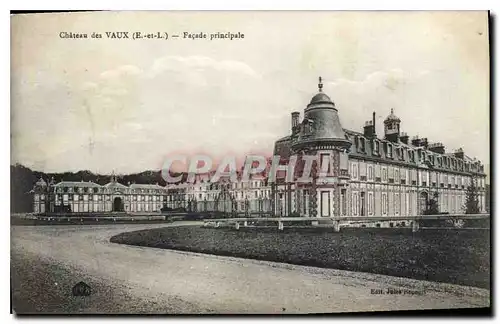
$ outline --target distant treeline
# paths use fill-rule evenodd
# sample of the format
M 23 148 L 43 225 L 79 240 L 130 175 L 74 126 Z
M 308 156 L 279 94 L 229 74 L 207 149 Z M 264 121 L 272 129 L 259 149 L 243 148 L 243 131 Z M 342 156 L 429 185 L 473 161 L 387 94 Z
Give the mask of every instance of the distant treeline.
M 29 192 L 32 190 L 35 183 L 41 177 L 48 183 L 53 176 L 55 182 L 66 181 L 92 181 L 101 185 L 108 183 L 111 179 L 111 175 L 104 175 L 96 174 L 86 170 L 75 172 L 51 173 L 46 173 L 38 171 L 34 171 L 20 164 L 11 165 L 11 212 L 15 213 L 28 212 L 32 212 L 33 195 Z M 117 182 L 127 185 L 134 183 L 145 184 L 153 184 L 157 183 L 162 186 L 166 184 L 162 176 L 160 171 L 144 171 L 144 172 L 125 175 L 117 175 Z M 187 174 L 182 174 L 185 180 Z M 181 174 L 172 174 L 172 176 L 177 176 Z

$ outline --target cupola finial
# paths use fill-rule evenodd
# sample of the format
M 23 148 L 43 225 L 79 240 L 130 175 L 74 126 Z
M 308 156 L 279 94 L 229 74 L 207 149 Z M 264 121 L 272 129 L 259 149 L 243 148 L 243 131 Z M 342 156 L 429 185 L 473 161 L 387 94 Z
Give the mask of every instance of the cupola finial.
M 319 81 L 318 86 L 319 92 L 322 92 L 323 85 L 322 81 L 322 77 L 320 75 L 319 77 Z

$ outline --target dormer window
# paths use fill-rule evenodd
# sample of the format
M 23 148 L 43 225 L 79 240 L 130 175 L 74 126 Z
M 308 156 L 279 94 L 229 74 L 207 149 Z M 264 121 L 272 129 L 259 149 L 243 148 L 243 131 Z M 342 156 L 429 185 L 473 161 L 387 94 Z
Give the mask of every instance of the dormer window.
M 312 131 L 313 125 L 312 127 L 313 121 L 309 119 L 307 119 L 304 124 L 304 131 L 305 135 L 309 135 L 313 132 Z
M 417 157 L 419 161 L 422 161 L 423 153 L 421 148 L 420 148 L 418 149 L 417 150 Z
M 360 138 L 360 140 L 359 140 L 361 152 L 365 152 L 365 138 Z
M 374 141 L 374 152 L 375 154 L 379 154 L 380 150 L 378 149 L 380 149 L 379 145 L 380 145 L 379 141 L 375 140 Z
M 390 157 L 391 159 L 393 151 L 392 144 L 387 143 L 389 144 L 387 144 L 388 153 L 388 157 Z

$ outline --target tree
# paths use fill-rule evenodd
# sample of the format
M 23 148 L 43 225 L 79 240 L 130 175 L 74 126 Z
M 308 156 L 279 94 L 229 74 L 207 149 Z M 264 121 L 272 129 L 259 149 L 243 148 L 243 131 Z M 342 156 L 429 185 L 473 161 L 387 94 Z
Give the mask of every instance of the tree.
M 424 211 L 424 215 L 435 215 L 439 214 L 439 208 L 437 196 L 437 193 L 435 193 L 433 198 L 428 199 L 426 206 L 426 208 Z
M 474 179 L 471 183 L 467 188 L 466 194 L 465 211 L 466 214 L 478 214 L 480 211 L 479 206 L 478 191 Z

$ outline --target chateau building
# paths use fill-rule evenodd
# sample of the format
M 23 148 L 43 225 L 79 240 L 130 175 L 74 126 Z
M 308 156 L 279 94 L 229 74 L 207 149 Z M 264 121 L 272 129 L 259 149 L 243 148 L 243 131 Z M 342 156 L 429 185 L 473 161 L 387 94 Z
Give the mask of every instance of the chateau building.
M 248 182 L 244 182 L 240 181 L 235 183 L 222 178 L 220 182 L 212 183 L 208 180 L 213 176 L 213 173 L 201 174 L 196 175 L 193 183 L 184 183 L 168 185 L 167 207 L 174 208 L 184 207 L 185 208 L 198 211 L 214 211 L 223 209 L 222 204 L 231 202 L 232 205 L 226 208 L 238 213 L 263 211 L 266 212 L 271 212 L 271 187 L 267 183 L 265 179 L 250 178 Z
M 377 136 L 374 112 L 371 120 L 366 122 L 362 132 L 344 129 L 341 125 L 336 105 L 322 90 L 323 85 L 320 78 L 319 91 L 305 108 L 303 121 L 299 122 L 300 112 L 291 112 L 291 134 L 275 142 L 274 155 L 280 155 L 285 161 L 292 155 L 311 155 L 318 154 L 322 170 L 327 170 L 327 176 L 309 183 L 285 182 L 283 178 L 273 186 L 274 211 L 279 215 L 299 214 L 304 216 L 321 217 L 349 215 L 356 216 L 402 216 L 422 214 L 431 199 L 437 200 L 440 212 L 454 214 L 464 213 L 467 186 L 474 181 L 479 191 L 480 212 L 486 212 L 484 167 L 479 160 L 469 158 L 461 149 L 452 153 L 446 152 L 443 143 L 429 143 L 427 139 L 415 137 L 410 140 L 407 134 L 401 132 L 401 121 L 394 113 L 393 109 L 384 121 L 384 133 L 382 139 Z M 322 166 L 323 161 L 329 161 L 329 166 Z
M 58 183 L 54 183 L 53 179 L 48 183 L 42 179 L 38 180 L 35 185 L 33 190 L 34 198 L 34 204 L 33 209 L 35 213 L 56 212 L 90 213 L 95 212 L 159 212 L 163 206 L 167 196 L 167 192 L 166 188 L 155 184 L 131 184 L 128 186 L 118 183 L 114 175 L 110 182 L 102 186 L 93 182 L 82 182 L 62 181 Z
M 432 198 L 437 201 L 440 212 L 454 214 L 464 213 L 467 186 L 474 182 L 478 190 L 480 212 L 487 212 L 484 165 L 480 162 L 465 155 L 462 149 L 452 152 L 446 152 L 443 143 L 429 143 L 426 138 L 410 137 L 401 131 L 401 121 L 394 113 L 393 109 L 384 121 L 383 137 L 378 137 L 375 125 L 375 112 L 360 132 L 343 128 L 340 122 L 339 111 L 334 102 L 322 90 L 323 86 L 320 78 L 319 91 L 305 108 L 302 121 L 300 121 L 300 112 L 291 112 L 291 134 L 276 141 L 273 155 L 279 155 L 283 161 L 288 161 L 291 156 L 313 155 L 319 157 L 319 169 L 326 172 L 326 177 L 315 177 L 312 182 L 298 182 L 298 176 L 287 182 L 284 177 L 278 177 L 277 182 L 268 183 L 267 179 L 250 178 L 250 181 L 233 183 L 223 179 L 216 183 L 209 182 L 210 174 L 198 174 L 193 183 L 170 184 L 165 187 L 154 184 L 132 184 L 126 186 L 117 182 L 114 176 L 108 184 L 102 186 L 92 182 L 45 182 L 42 178 L 34 186 L 34 213 L 55 212 L 158 212 L 164 207 L 172 209 L 183 208 L 192 211 L 221 211 L 235 213 L 265 213 L 280 216 L 302 216 L 319 217 L 342 216 L 408 216 L 422 214 Z

